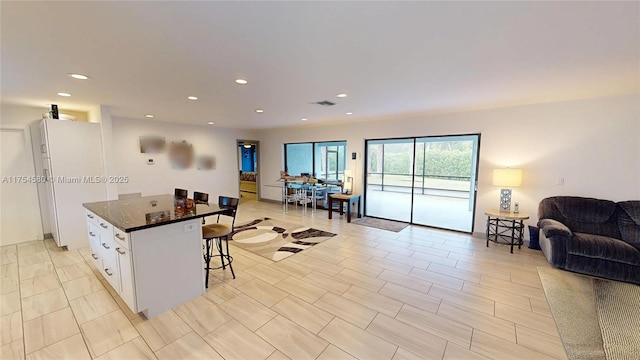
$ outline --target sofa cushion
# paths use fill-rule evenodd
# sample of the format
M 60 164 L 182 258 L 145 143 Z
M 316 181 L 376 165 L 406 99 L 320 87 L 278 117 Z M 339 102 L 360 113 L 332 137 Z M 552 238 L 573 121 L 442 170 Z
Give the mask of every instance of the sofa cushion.
M 538 213 L 539 218 L 543 219 L 547 218 L 557 220 L 568 227 L 573 232 L 593 234 L 621 239 L 620 231 L 617 224 L 617 204 L 611 201 L 589 198 L 561 196 L 543 199 L 540 203 Z
M 640 250 L 640 201 L 626 201 L 618 203 L 619 209 L 618 224 L 623 242 L 624 241 Z
M 632 265 L 640 265 L 640 251 L 634 247 L 621 240 L 613 238 L 590 234 L 580 233 L 574 233 L 574 237 L 567 243 L 567 253 L 574 255 L 592 258 L 598 258 L 620 262 Z

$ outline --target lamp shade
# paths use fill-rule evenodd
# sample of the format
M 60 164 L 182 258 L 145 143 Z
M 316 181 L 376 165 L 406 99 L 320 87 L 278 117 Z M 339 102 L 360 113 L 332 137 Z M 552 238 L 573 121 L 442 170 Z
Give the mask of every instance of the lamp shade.
M 522 169 L 503 168 L 499 169 L 493 169 L 493 185 L 498 186 L 512 187 L 521 186 L 522 182 Z

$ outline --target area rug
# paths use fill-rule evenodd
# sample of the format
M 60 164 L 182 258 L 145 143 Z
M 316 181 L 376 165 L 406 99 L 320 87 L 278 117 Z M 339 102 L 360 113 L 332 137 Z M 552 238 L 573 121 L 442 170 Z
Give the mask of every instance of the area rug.
M 564 346 L 569 359 L 637 359 L 640 352 L 640 339 L 637 334 L 640 334 L 640 286 L 585 276 L 553 268 L 538 267 L 538 271 L 543 287 Z
M 245 224 L 237 225 L 234 232 L 229 235 L 234 245 L 241 248 L 273 261 L 279 261 L 320 243 L 336 235 L 336 234 L 304 226 L 297 224 L 293 224 L 268 218 L 257 219 Z
M 361 218 L 353 219 L 351 223 L 359 225 L 381 229 L 396 232 L 400 232 L 409 225 L 406 223 L 383 219 L 368 217 L 363 217 Z

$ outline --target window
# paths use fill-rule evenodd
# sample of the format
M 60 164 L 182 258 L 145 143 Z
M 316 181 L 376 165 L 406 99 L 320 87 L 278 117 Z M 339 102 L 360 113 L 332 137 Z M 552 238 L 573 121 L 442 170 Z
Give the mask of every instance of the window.
M 341 180 L 345 169 L 346 159 L 346 141 L 332 141 L 329 142 L 295 143 L 285 144 L 285 169 L 290 175 L 295 176 L 307 173 L 319 179 L 336 180 Z

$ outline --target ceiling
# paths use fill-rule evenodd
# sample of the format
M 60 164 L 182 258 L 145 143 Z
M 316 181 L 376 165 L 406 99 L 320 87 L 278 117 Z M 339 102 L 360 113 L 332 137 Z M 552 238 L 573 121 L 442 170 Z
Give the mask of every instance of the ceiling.
M 113 117 L 140 118 L 153 113 L 153 120 L 205 125 L 210 121 L 221 127 L 255 129 L 295 125 L 324 122 L 388 117 L 406 114 L 430 113 L 618 95 L 640 92 L 640 2 L 259 2 L 1 2 L 1 80 L 2 102 L 44 107 L 50 103 L 58 103 L 61 109 L 86 110 L 98 104 L 111 105 Z M 83 73 L 92 78 L 85 81 L 71 79 L 67 73 Z M 330 108 L 310 104 L 323 99 L 337 103 Z M 234 83 L 237 77 L 249 80 L 247 86 Z M 56 95 L 59 91 L 73 94 L 68 99 Z M 336 98 L 337 93 L 347 93 L 347 98 Z M 190 95 L 198 96 L 197 102 L 186 99 Z

